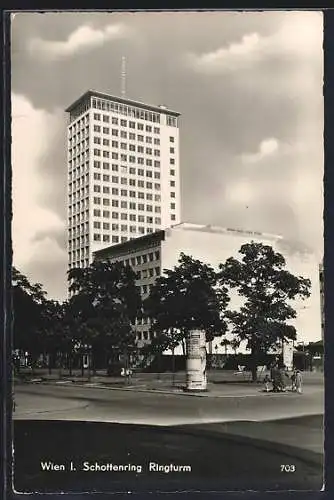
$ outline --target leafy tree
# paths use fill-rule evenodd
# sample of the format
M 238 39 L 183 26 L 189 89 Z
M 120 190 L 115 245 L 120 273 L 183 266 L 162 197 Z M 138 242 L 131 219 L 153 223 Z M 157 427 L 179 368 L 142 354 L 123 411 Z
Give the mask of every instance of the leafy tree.
M 189 332 L 193 329 L 201 329 L 206 331 L 206 340 L 210 341 L 216 336 L 222 335 L 226 329 L 226 325 L 221 316 L 228 302 L 227 290 L 223 287 L 217 287 L 217 275 L 212 267 L 181 252 L 178 265 L 171 270 L 164 270 L 164 274 L 158 278 L 152 288 L 149 296 L 144 303 L 144 313 L 151 318 L 152 322 L 151 330 L 157 334 L 159 339 L 164 338 L 164 346 L 173 349 L 181 343 L 185 354 L 185 341 Z
M 242 256 L 241 261 L 231 257 L 225 263 L 220 265 L 220 282 L 224 285 L 237 290 L 239 296 L 243 298 L 243 304 L 239 310 L 229 311 L 227 317 L 233 332 L 240 341 L 247 340 L 247 348 L 251 349 L 252 367 L 252 379 L 256 382 L 258 360 L 263 353 L 267 353 L 272 346 L 285 339 L 296 339 L 296 328 L 287 322 L 296 317 L 296 312 L 289 303 L 298 297 L 304 299 L 309 297 L 311 283 L 309 279 L 295 276 L 285 269 L 286 262 L 282 255 L 274 251 L 272 247 L 258 243 L 251 242 L 242 246 L 239 252 Z
M 31 284 L 26 276 L 13 267 L 12 272 L 12 293 L 13 315 L 14 349 L 17 349 L 29 352 L 33 365 L 39 354 L 43 353 L 44 334 L 46 327 L 46 310 L 47 304 L 46 293 L 43 289 L 41 283 Z
M 121 262 L 112 263 L 108 261 L 96 261 L 86 268 L 73 268 L 68 273 L 68 279 L 70 283 L 70 290 L 73 294 L 69 301 L 68 312 L 72 317 L 76 340 L 82 345 L 89 344 L 94 349 L 103 349 L 108 355 L 113 354 L 118 355 L 135 345 L 135 334 L 132 326 L 142 307 L 141 297 L 135 282 L 137 276 L 130 266 L 124 266 Z

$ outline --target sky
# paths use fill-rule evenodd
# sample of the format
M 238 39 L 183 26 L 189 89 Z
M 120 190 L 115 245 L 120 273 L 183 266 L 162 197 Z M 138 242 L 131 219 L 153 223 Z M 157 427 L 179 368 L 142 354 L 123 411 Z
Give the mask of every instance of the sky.
M 12 76 L 12 124 L 13 220 L 12 224 L 13 264 L 32 281 L 42 283 L 50 298 L 64 300 L 67 294 L 66 207 L 66 107 L 88 89 L 120 95 L 122 56 L 126 58 L 126 94 L 128 98 L 155 105 L 163 104 L 181 113 L 180 130 L 182 221 L 280 234 L 286 239 L 289 252 L 310 252 L 320 261 L 323 251 L 323 18 L 321 12 L 282 12 L 84 13 L 17 13 L 12 19 L 11 54 Z

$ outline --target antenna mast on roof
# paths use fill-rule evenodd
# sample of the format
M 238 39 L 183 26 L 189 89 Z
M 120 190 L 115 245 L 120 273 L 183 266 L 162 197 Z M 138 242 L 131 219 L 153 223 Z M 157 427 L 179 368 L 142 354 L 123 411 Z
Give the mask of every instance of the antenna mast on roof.
M 122 58 L 121 77 L 121 93 L 122 97 L 125 97 L 126 93 L 126 59 L 124 55 Z

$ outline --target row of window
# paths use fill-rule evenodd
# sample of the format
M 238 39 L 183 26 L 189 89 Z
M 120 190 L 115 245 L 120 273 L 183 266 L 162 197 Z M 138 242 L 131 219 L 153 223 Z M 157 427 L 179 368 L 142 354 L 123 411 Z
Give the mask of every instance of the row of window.
M 159 206 L 146 205 L 146 208 L 144 203 L 140 203 L 136 204 L 135 202 L 129 202 L 128 207 L 131 210 L 136 210 L 136 206 L 139 211 L 145 211 L 150 212 L 161 213 L 161 207 Z M 110 201 L 109 199 L 105 199 L 103 198 L 102 204 L 105 206 L 110 206 Z M 112 218 L 115 219 L 121 218 L 123 217 L 119 217 L 119 212 L 112 212 Z M 101 204 L 101 198 L 94 198 L 94 204 Z M 126 215 L 126 212 L 125 214 L 121 213 L 121 216 Z
M 136 168 L 132 166 L 120 165 L 116 164 L 112 164 L 112 171 L 119 171 L 119 170 L 124 173 L 136 174 Z M 154 162 L 150 159 L 146 159 L 146 166 L 160 168 L 161 164 L 160 161 L 156 160 Z M 93 164 L 94 168 L 100 169 L 101 167 L 101 161 L 95 159 Z M 110 170 L 110 163 L 108 162 L 102 162 L 102 166 L 104 170 Z M 144 165 L 144 161 L 140 160 L 139 159 L 138 164 Z
M 112 118 L 112 123 L 116 125 L 120 125 L 122 127 L 128 127 L 132 129 L 136 129 L 136 122 L 128 120 L 122 119 L 118 120 L 114 118 Z M 152 127 L 151 125 L 147 125 L 145 126 L 141 123 L 137 123 L 137 129 L 140 130 L 144 130 L 151 133 L 160 134 L 160 127 Z M 109 123 L 111 118 L 107 115 L 103 115 L 102 119 L 104 123 Z M 94 120 L 97 121 L 101 121 L 101 114 L 99 113 L 94 113 Z
M 128 179 L 121 176 L 121 184 L 128 184 L 131 186 L 136 187 L 136 186 L 144 188 L 145 184 L 143 180 L 132 179 L 132 178 Z M 101 174 L 95 171 L 93 175 L 94 180 L 99 181 L 110 182 L 110 179 L 116 179 L 116 175 L 111 177 L 107 174 Z M 146 172 L 146 177 L 151 178 L 160 179 L 160 173 L 149 170 L 144 171 L 139 169 L 140 174 L 137 174 L 143 176 Z M 78 186 L 78 188 L 84 183 L 80 182 L 73 181 L 73 183 L 69 183 L 70 190 L 73 186 L 74 191 Z M 175 180 L 170 180 L 170 186 L 175 188 Z M 113 192 L 113 194 L 117 194 L 118 188 L 112 188 Z M 122 173 L 127 173 L 122 169 L 121 169 Z M 117 183 L 118 181 L 112 180 L 112 182 Z M 123 182 L 122 179 L 126 179 Z
M 108 100 L 100 98 L 92 98 L 92 107 L 99 110 L 112 112 L 121 114 L 122 115 L 153 122 L 160 123 L 160 114 L 156 112 L 148 111 L 138 107 L 131 105 L 122 104 Z M 103 118 L 109 118 L 108 115 L 103 115 Z
M 94 157 L 112 158 L 114 161 L 119 159 L 123 162 L 135 163 L 142 164 L 147 163 L 145 164 L 153 166 L 152 159 L 146 159 L 146 163 L 144 157 L 141 157 L 132 155 L 128 155 L 124 153 L 112 152 L 111 153 L 107 150 L 102 150 L 94 148 Z M 172 165 L 175 165 L 175 158 L 170 158 L 168 162 Z M 146 153 L 152 156 L 152 150 L 147 148 L 146 149 Z M 155 153 L 156 156 L 161 156 L 158 150 L 156 155 L 156 151 Z
M 147 279 L 155 277 L 160 275 L 160 267 L 154 267 L 156 268 L 151 268 L 140 270 L 142 271 L 137 271 L 138 280 L 139 279 Z
M 145 223 L 145 216 L 141 215 L 133 214 L 124 214 L 129 217 L 125 217 L 121 220 L 128 220 L 134 222 Z M 98 229 L 102 228 L 105 230 L 110 230 L 110 223 L 98 221 L 96 219 L 93 223 L 93 228 Z M 153 224 L 161 225 L 161 218 L 159 217 L 146 216 L 146 224 Z M 113 231 L 120 231 L 124 232 L 128 231 L 128 225 L 120 225 L 116 223 L 112 223 L 111 227 Z M 110 212 L 108 212 L 109 216 L 110 218 Z

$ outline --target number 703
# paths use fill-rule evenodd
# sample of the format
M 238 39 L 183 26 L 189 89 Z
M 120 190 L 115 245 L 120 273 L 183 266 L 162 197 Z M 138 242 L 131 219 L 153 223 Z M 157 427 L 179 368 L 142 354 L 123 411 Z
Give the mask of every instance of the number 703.
M 296 468 L 297 467 L 293 464 L 281 464 L 280 469 L 281 467 L 281 472 L 295 472 Z

